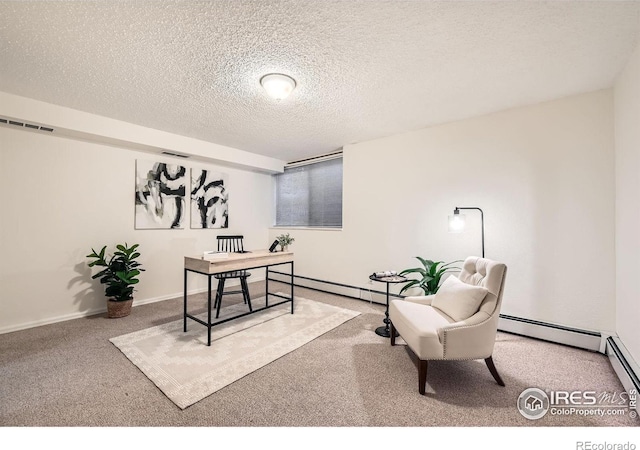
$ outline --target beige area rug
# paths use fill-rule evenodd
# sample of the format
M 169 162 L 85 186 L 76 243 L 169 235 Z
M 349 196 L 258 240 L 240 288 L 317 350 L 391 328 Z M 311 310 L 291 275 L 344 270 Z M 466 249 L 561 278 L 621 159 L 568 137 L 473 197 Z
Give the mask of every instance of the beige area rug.
M 180 408 L 184 409 L 241 378 L 298 348 L 360 314 L 361 313 L 301 298 L 296 297 L 294 314 L 290 314 L 290 304 L 284 304 L 212 327 L 211 346 L 207 346 L 207 327 L 188 318 L 188 332 L 183 332 L 183 319 L 109 339 L 112 343 L 156 385 L 160 390 Z M 222 308 L 219 320 L 248 311 L 247 305 L 241 303 Z M 252 300 L 254 309 L 264 306 L 264 297 Z M 206 313 L 196 316 L 206 321 Z

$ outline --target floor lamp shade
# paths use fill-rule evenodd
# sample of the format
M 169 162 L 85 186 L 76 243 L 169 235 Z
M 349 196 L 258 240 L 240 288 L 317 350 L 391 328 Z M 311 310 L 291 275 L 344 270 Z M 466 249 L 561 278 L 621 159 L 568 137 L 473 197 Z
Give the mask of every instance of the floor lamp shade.
M 465 215 L 457 213 L 452 214 L 454 215 L 449 215 L 448 226 L 448 231 L 452 233 L 459 233 L 464 231 L 465 225 Z
M 476 210 L 480 212 L 481 220 L 481 231 L 482 253 L 482 257 L 485 258 L 484 241 L 484 221 L 483 212 L 481 208 L 475 207 L 455 207 L 453 214 L 449 216 L 448 227 L 449 232 L 455 233 L 459 233 L 463 231 L 465 227 L 465 215 L 460 214 L 460 210 Z

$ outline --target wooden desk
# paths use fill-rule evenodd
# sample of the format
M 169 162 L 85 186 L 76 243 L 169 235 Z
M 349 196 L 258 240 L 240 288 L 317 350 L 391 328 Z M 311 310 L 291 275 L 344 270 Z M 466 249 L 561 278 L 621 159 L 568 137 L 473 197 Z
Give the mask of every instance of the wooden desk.
M 230 253 L 227 257 L 206 259 L 202 256 L 184 256 L 184 312 L 183 316 L 184 324 L 183 331 L 187 332 L 187 318 L 191 319 L 206 326 L 208 330 L 207 346 L 211 346 L 211 328 L 234 319 L 251 314 L 286 303 L 291 302 L 291 314 L 294 313 L 294 256 L 292 252 L 276 252 L 272 253 L 265 249 L 252 251 L 247 253 Z M 211 291 L 212 277 L 216 274 L 232 271 L 253 269 L 266 267 L 266 292 L 265 307 L 261 308 L 229 318 L 224 319 L 213 324 L 211 320 L 212 298 Z M 187 313 L 187 277 L 189 271 L 208 276 L 207 305 L 208 318 L 206 322 L 194 316 Z M 284 264 L 291 264 L 290 297 L 274 293 L 269 293 L 269 267 Z M 269 305 L 269 296 L 278 297 L 285 300 Z

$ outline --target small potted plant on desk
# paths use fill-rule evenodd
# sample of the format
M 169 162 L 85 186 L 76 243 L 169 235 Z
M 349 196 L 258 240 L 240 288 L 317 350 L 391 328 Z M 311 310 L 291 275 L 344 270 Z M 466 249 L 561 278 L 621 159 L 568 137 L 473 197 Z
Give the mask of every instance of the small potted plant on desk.
M 136 278 L 144 269 L 140 267 L 140 263 L 135 260 L 141 255 L 137 250 L 139 244 L 135 244 L 129 247 L 127 243 L 123 244 L 117 244 L 115 253 L 107 260 L 105 254 L 107 246 L 103 247 L 100 252 L 96 252 L 92 247 L 92 253 L 86 257 L 91 260 L 88 267 L 103 267 L 104 269 L 92 276 L 92 279 L 100 278 L 100 283 L 106 285 L 105 293 L 108 298 L 107 305 L 108 318 L 118 318 L 130 315 L 133 299 L 134 285 L 140 281 Z
M 288 233 L 277 236 L 276 239 L 281 248 L 282 252 L 288 251 L 288 246 L 293 243 L 295 239 L 291 237 L 290 237 L 289 233 Z

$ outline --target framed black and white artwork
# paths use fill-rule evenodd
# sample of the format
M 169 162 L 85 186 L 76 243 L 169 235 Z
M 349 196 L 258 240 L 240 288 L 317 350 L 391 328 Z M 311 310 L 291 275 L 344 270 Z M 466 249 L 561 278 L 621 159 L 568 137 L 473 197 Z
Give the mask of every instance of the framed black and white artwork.
M 228 228 L 228 192 L 226 186 L 226 175 L 215 171 L 191 168 L 191 228 L 199 229 L 216 228 Z
M 135 229 L 183 229 L 186 211 L 185 206 L 186 185 L 187 179 L 185 166 L 150 161 L 136 160 Z

